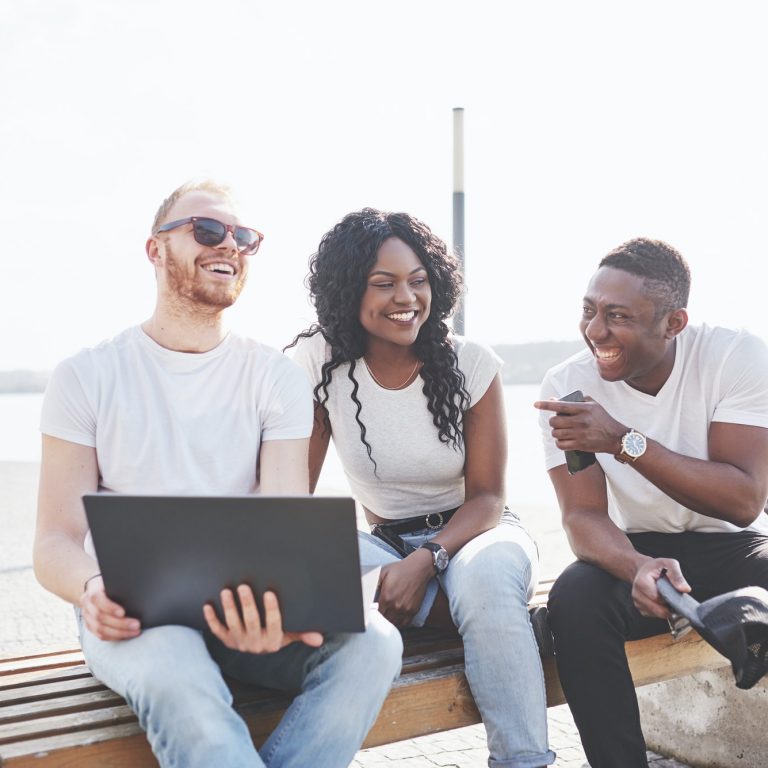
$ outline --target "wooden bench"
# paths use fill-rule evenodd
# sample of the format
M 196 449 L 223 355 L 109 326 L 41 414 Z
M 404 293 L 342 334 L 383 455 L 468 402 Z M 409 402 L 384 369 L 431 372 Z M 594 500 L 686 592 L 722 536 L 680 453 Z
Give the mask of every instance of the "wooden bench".
M 61 649 L 38 655 L 0 660 L 0 767 L 23 768 L 27 766 L 134 768 L 157 765 L 137 720 L 123 699 L 92 677 L 78 649 Z M 463 673 L 463 650 L 458 635 L 426 629 L 406 631 L 402 673 L 393 687 L 364 745 L 370 747 L 478 723 L 480 718 Z M 729 663 L 693 632 L 676 642 L 667 634 L 627 643 L 627 651 L 635 684 L 639 686 L 721 666 Z M 236 707 L 247 723 L 255 742 L 259 745 L 276 726 L 291 697 L 264 689 L 247 688 L 233 684 Z M 565 702 L 552 656 L 543 659 L 549 707 Z M 531 605 L 544 605 L 551 581 L 542 584 Z

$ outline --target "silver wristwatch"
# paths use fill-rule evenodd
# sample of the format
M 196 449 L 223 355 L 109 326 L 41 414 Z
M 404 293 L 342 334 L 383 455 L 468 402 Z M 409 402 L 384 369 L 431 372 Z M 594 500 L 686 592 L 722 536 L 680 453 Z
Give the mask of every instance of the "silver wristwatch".
M 447 569 L 449 562 L 449 556 L 447 550 L 439 544 L 435 542 L 428 541 L 422 544 L 420 548 L 424 548 L 430 550 L 432 554 L 434 570 L 437 575 L 441 574 Z

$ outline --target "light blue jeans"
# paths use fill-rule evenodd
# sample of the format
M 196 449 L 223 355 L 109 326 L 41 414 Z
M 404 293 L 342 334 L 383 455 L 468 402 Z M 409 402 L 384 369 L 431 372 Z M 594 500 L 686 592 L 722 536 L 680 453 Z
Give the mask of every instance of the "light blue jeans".
M 538 578 L 538 552 L 535 544 L 515 513 L 506 509 L 497 527 L 474 538 L 453 556 L 445 573 L 439 577 L 439 585 L 447 595 L 453 620 L 463 640 L 465 652 L 465 673 L 487 731 L 490 765 L 494 768 L 536 768 L 554 763 L 555 755 L 548 747 L 545 686 L 541 663 L 527 608 Z M 383 565 L 401 559 L 399 554 L 381 540 L 366 533 L 360 533 L 361 561 L 363 565 Z M 438 589 L 437 579 L 433 579 L 413 624 L 420 627 L 430 611 Z M 416 548 L 439 531 L 427 529 L 401 537 Z
M 296 642 L 273 654 L 259 655 L 231 651 L 214 639 L 207 644 L 201 632 L 181 626 L 166 626 L 145 630 L 139 637 L 119 642 L 102 642 L 81 625 L 81 642 L 86 661 L 95 676 L 125 698 L 138 717 L 162 768 L 258 767 L 283 768 L 346 768 L 360 747 L 401 667 L 402 641 L 397 630 L 377 613 L 372 611 L 366 632 L 329 636 L 318 650 Z M 232 697 L 221 672 L 245 681 L 282 690 L 300 691 L 272 734 L 257 753 L 245 724 L 232 707 Z

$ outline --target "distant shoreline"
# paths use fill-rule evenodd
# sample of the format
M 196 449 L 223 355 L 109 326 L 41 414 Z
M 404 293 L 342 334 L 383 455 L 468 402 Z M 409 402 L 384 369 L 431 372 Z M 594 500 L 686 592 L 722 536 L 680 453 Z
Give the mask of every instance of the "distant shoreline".
M 49 371 L 14 370 L 10 371 L 0 371 L 0 394 L 13 394 L 40 393 L 44 391 L 50 375 Z
M 501 343 L 492 347 L 504 361 L 502 377 L 505 384 L 539 384 L 547 370 L 583 348 L 583 341 L 552 341 L 510 345 Z M 0 372 L 0 394 L 43 393 L 51 371 L 12 370 Z

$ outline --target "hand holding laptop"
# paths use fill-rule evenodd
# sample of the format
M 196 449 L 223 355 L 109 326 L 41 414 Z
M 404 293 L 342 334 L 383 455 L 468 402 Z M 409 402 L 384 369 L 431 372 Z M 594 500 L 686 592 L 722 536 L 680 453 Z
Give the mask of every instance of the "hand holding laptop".
M 129 639 L 138 635 L 141 630 L 140 623 L 137 619 L 125 616 L 125 609 L 106 595 L 103 578 L 99 574 L 92 577 L 86 582 L 84 592 L 80 599 L 80 607 L 84 623 L 87 629 L 98 638 L 105 641 L 115 641 Z
M 241 584 L 237 589 L 237 597 L 241 606 L 238 609 L 233 592 L 227 588 L 221 591 L 221 602 L 224 614 L 224 624 L 219 620 L 213 607 L 207 603 L 203 608 L 204 615 L 211 632 L 226 646 L 234 650 L 253 653 L 267 653 L 274 652 L 295 641 L 300 641 L 312 647 L 319 647 L 323 642 L 323 635 L 318 632 L 284 632 L 282 628 L 282 619 L 276 595 L 270 591 L 265 592 L 263 597 L 264 613 L 263 627 L 252 589 L 247 585 Z
M 240 585 L 236 591 L 241 608 L 237 606 L 232 590 L 222 590 L 221 597 L 224 614 L 224 623 L 220 621 L 211 605 L 205 604 L 202 610 L 211 632 L 226 646 L 232 649 L 252 653 L 265 653 L 274 652 L 293 642 L 300 641 L 312 647 L 319 647 L 324 641 L 320 632 L 283 632 L 282 619 L 277 599 L 273 592 L 266 592 L 263 597 L 265 613 L 263 626 L 252 590 L 246 585 Z M 125 616 L 125 609 L 107 597 L 102 579 L 99 575 L 89 579 L 80 602 L 83 619 L 88 630 L 101 639 L 107 641 L 116 641 L 128 639 L 138 636 L 142 630 L 138 619 Z

